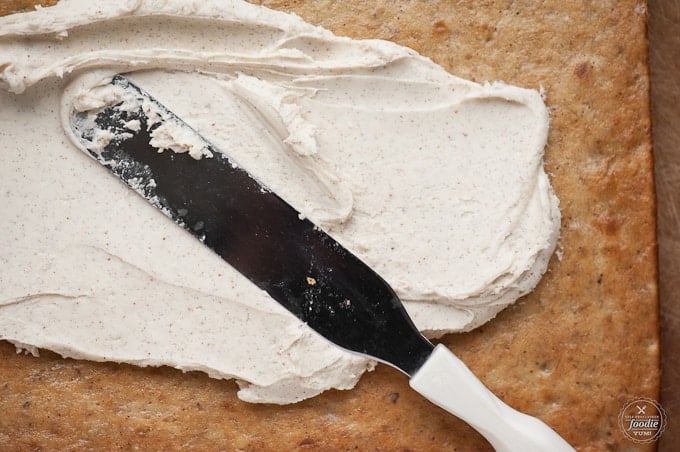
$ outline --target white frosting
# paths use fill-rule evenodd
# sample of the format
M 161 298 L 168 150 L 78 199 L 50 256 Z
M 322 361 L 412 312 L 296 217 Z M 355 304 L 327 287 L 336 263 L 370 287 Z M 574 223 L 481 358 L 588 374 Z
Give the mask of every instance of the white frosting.
M 425 57 L 388 41 L 339 38 L 294 16 L 234 0 L 193 1 L 61 1 L 57 6 L 0 18 L 0 83 L 10 92 L 0 91 L 0 137 L 5 147 L 0 161 L 0 189 L 3 199 L 0 221 L 0 337 L 23 347 L 43 347 L 71 357 L 201 370 L 215 377 L 238 379 L 241 399 L 256 402 L 290 403 L 332 388 L 351 388 L 373 362 L 339 349 L 326 342 L 72 144 L 59 117 L 109 102 L 101 73 L 73 79 L 72 74 L 127 72 L 129 77 L 382 275 L 401 297 L 418 327 L 431 336 L 475 328 L 536 286 L 556 245 L 560 220 L 558 204 L 542 165 L 549 118 L 539 92 L 500 84 L 480 85 L 454 77 Z M 202 150 L 173 133 L 158 133 L 157 146 L 201 154 Z

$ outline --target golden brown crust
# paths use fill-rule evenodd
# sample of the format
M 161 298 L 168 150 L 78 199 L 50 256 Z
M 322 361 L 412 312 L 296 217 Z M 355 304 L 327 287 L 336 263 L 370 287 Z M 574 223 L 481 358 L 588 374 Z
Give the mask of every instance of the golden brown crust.
M 0 16 L 7 15 L 15 12 L 28 11 L 32 10 L 37 3 L 43 6 L 51 6 L 57 3 L 58 0 L 38 0 L 40 1 L 32 0 L 9 0 L 0 2 Z
M 642 396 L 658 399 L 659 365 L 654 198 L 651 147 L 645 9 L 633 0 L 621 0 L 612 7 L 601 1 L 587 6 L 574 0 L 476 2 L 472 1 L 400 1 L 377 0 L 325 1 L 264 0 L 266 6 L 295 12 L 310 22 L 352 37 L 390 39 L 427 55 L 454 74 L 477 81 L 498 80 L 527 87 L 545 87 L 552 118 L 546 161 L 562 210 L 561 260 L 554 257 L 537 290 L 500 314 L 494 321 L 468 334 L 446 336 L 444 340 L 494 392 L 516 408 L 543 419 L 580 450 L 637 449 L 619 430 L 616 417 L 627 400 Z M 67 360 L 45 351 L 39 359 L 16 354 L 10 344 L 0 342 L 0 449 L 121 448 L 259 450 L 483 450 L 490 447 L 469 427 L 411 392 L 403 375 L 383 366 L 364 377 L 353 391 L 332 391 L 294 406 L 253 406 L 237 400 L 234 383 L 209 379 L 204 374 Z

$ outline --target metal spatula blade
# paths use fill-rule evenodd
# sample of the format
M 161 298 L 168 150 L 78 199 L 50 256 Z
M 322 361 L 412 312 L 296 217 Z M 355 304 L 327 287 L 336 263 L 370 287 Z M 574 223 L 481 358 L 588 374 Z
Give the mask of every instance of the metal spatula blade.
M 489 392 L 451 352 L 441 345 L 436 348 L 417 330 L 395 293 L 385 281 L 363 262 L 274 193 L 261 184 L 148 94 L 122 76 L 115 76 L 111 82 L 127 99 L 96 111 L 73 113 L 71 124 L 78 145 L 151 203 L 224 259 L 228 263 L 322 336 L 344 349 L 365 355 L 395 367 L 411 377 L 411 386 L 436 404 L 465 420 L 479 431 L 499 450 L 573 450 L 567 443 L 541 421 L 513 410 Z M 202 158 L 196 159 L 188 153 L 161 152 L 150 143 L 159 126 L 169 124 L 190 132 L 201 148 Z M 103 147 L 95 144 L 102 131 L 114 138 Z

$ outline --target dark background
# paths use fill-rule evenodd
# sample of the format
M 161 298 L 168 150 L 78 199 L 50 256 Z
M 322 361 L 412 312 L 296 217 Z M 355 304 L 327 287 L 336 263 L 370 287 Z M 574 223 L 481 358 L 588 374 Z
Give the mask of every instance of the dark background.
M 658 217 L 659 268 L 661 312 L 662 356 L 663 373 L 661 402 L 668 416 L 668 426 L 659 443 L 659 450 L 664 451 L 676 450 L 680 440 L 680 353 L 680 297 L 677 292 L 680 281 L 678 270 L 680 266 L 680 0 L 649 0 L 649 27 L 653 125 Z

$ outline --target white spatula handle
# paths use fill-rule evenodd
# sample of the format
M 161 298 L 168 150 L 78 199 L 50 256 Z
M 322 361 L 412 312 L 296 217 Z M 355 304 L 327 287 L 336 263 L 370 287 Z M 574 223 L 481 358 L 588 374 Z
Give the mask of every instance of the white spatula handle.
M 540 452 L 544 451 L 557 452 L 574 450 L 568 443 L 549 427 L 538 419 L 519 412 L 507 405 L 486 388 L 465 365 L 465 364 L 443 345 L 439 344 L 425 363 L 410 380 L 410 386 L 433 403 L 462 419 L 483 435 L 498 452 Z

